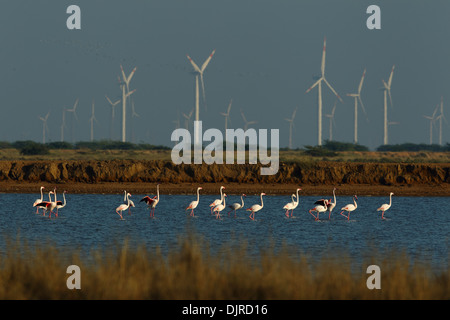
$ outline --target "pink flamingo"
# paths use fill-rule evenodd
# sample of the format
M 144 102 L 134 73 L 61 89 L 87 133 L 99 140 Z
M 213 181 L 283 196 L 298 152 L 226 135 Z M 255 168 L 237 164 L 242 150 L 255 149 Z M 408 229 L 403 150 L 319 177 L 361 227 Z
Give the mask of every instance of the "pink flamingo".
M 40 207 L 43 209 L 43 216 L 45 216 L 45 213 L 50 211 L 52 203 L 51 194 L 55 194 L 54 193 L 53 191 L 49 191 L 49 201 L 43 201 L 39 203 L 35 206 Z
M 299 188 L 297 188 L 296 193 L 296 195 L 292 194 L 291 198 L 292 200 L 292 202 L 287 204 L 282 208 L 286 210 L 285 216 L 289 218 L 289 210 L 291 210 L 291 218 L 293 215 L 293 211 L 296 207 L 297 208 L 299 201 L 299 197 L 298 192 L 303 189 Z M 294 200 L 294 197 L 296 197 L 296 200 Z
M 330 200 L 322 199 L 315 202 L 316 206 L 313 208 L 309 210 L 309 213 L 315 218 L 315 222 L 319 220 L 319 214 L 322 212 L 326 212 L 329 201 Z M 313 211 L 317 212 L 317 216 L 312 213 L 312 211 Z
M 343 216 L 347 218 L 348 221 L 349 219 L 350 213 L 355 210 L 356 210 L 357 206 L 356 200 L 358 199 L 356 195 L 354 195 L 353 198 L 353 204 L 348 204 L 344 207 L 340 209 L 343 210 L 339 213 Z M 342 214 L 345 211 L 349 212 L 348 213 L 348 215 L 346 216 Z
M 199 200 L 199 192 L 202 188 L 203 187 L 198 187 L 197 190 L 197 199 L 196 201 L 192 201 L 186 209 L 186 210 L 191 209 L 191 211 L 190 215 L 193 216 L 194 216 L 194 209 L 198 206 Z
M 131 194 L 129 193 L 128 192 L 126 196 L 127 202 L 126 204 L 122 204 L 116 208 L 116 212 L 121 218 L 122 221 L 123 219 L 122 212 L 130 207 L 130 201 L 129 197 L 131 197 Z M 120 214 L 119 212 L 120 210 Z
M 39 210 L 38 204 L 42 202 L 43 202 L 43 189 L 46 187 L 42 186 L 40 188 L 40 192 L 41 196 L 40 199 L 36 199 L 34 203 L 33 202 L 33 207 L 37 207 L 36 210 L 36 215 L 38 212 L 38 208 Z
M 220 219 L 220 212 L 223 211 L 226 206 L 225 196 L 226 198 L 227 196 L 224 192 L 223 197 L 223 203 L 221 203 L 213 209 L 213 213 L 214 211 L 216 214 L 216 218 Z
M 233 203 L 232 205 L 228 205 L 228 206 L 231 210 L 228 212 L 228 216 L 234 209 L 235 216 L 236 218 L 236 210 L 238 210 L 244 207 L 244 202 L 243 197 L 247 197 L 245 196 L 247 195 L 243 194 L 241 196 L 241 203 Z
M 385 210 L 386 211 L 391 207 L 392 201 L 392 195 L 394 195 L 394 193 L 392 192 L 390 192 L 390 199 L 389 204 L 384 204 L 377 209 L 377 211 L 382 211 L 382 219 L 386 219 L 384 217 Z
M 140 200 L 140 202 L 144 201 L 147 205 L 150 210 L 150 217 L 154 217 L 154 211 L 156 206 L 159 202 L 159 183 L 157 186 L 157 196 L 155 196 L 152 198 L 151 198 L 148 196 L 146 196 Z
M 211 214 L 213 214 L 213 209 L 217 206 L 223 202 L 224 198 L 223 193 L 223 189 L 227 189 L 223 186 L 221 186 L 220 189 L 221 199 L 217 199 L 215 200 L 209 205 L 211 209 Z
M 262 196 L 267 194 L 263 193 L 261 193 L 260 196 L 261 201 L 261 205 L 257 204 L 254 205 L 247 209 L 245 210 L 247 211 L 251 211 L 250 218 L 250 219 L 254 220 L 255 214 L 256 212 L 260 211 L 263 207 L 263 200 Z

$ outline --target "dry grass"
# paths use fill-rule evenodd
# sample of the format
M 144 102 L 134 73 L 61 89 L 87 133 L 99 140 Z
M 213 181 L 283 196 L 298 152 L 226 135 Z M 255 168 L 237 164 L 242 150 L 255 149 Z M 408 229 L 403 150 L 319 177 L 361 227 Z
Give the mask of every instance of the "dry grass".
M 245 245 L 232 249 L 228 246 L 216 254 L 212 254 L 205 242 L 190 236 L 164 256 L 157 250 L 147 250 L 144 246 L 133 250 L 125 243 L 122 247 L 101 252 L 97 250 L 90 253 L 90 262 L 80 259 L 80 252 L 73 250 L 69 253 L 57 250 L 52 245 L 31 249 L 19 242 L 9 243 L 7 253 L 0 258 L 0 299 L 195 299 L 381 299 L 450 299 L 450 281 L 448 269 L 443 272 L 434 272 L 426 265 L 413 265 L 406 254 L 393 253 L 380 259 L 373 256 L 363 265 L 378 264 L 381 269 L 381 290 L 369 290 L 366 286 L 367 275 L 365 270 L 353 271 L 351 259 L 345 255 L 334 255 L 324 260 L 314 262 L 311 258 L 303 254 L 293 257 L 287 248 L 279 252 L 269 249 L 257 259 L 249 257 Z M 69 290 L 66 286 L 66 267 L 72 263 L 81 267 L 81 290 Z

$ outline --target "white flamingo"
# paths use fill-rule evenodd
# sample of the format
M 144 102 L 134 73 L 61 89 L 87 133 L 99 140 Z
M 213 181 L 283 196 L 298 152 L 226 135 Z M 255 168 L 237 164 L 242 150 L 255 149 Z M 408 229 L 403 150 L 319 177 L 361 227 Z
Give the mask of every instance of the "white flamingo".
M 225 199 L 227 196 L 224 192 L 223 197 L 223 202 L 219 204 L 219 205 L 214 208 L 213 212 L 217 213 L 216 214 L 216 218 L 220 219 L 220 212 L 224 210 L 226 206 L 226 199 Z
M 43 201 L 39 203 L 35 206 L 40 207 L 43 209 L 43 216 L 45 216 L 45 213 L 50 211 L 52 203 L 51 194 L 55 194 L 54 193 L 53 191 L 49 191 L 49 201 Z
M 392 195 L 394 195 L 393 191 L 392 193 L 391 191 L 390 194 L 389 204 L 384 204 L 377 209 L 377 211 L 382 211 L 382 219 L 386 219 L 384 217 L 385 210 L 386 211 L 391 207 L 392 203 Z
M 116 212 L 121 218 L 123 221 L 123 217 L 122 212 L 125 210 L 129 209 L 131 200 L 128 198 L 132 196 L 130 195 L 132 194 L 128 193 L 126 195 L 127 203 L 122 204 L 116 208 Z
M 330 201 L 328 203 L 327 210 L 329 213 L 329 221 L 331 217 L 331 213 L 334 208 L 335 208 L 336 204 L 336 196 L 335 194 L 336 188 L 333 188 L 333 192 L 334 202 L 331 202 L 331 198 Z
M 314 203 L 316 206 L 313 208 L 309 210 L 309 213 L 315 218 L 315 222 L 319 220 L 319 214 L 323 212 L 326 212 L 327 210 L 329 200 L 324 199 L 320 199 L 322 200 L 319 200 Z M 317 216 L 312 213 L 313 211 L 317 212 Z
M 194 216 L 194 209 L 198 206 L 199 202 L 199 192 L 202 188 L 203 187 L 198 187 L 197 190 L 197 199 L 196 201 L 192 201 L 189 205 L 185 210 L 191 209 L 191 211 L 190 215 L 193 216 Z
M 244 202 L 243 197 L 247 197 L 245 196 L 247 195 L 243 194 L 241 196 L 241 203 L 234 203 L 227 206 L 231 209 L 228 213 L 228 216 L 234 209 L 235 216 L 236 218 L 236 210 L 238 210 L 244 207 Z
M 224 198 L 223 193 L 223 189 L 225 189 L 225 187 L 223 186 L 221 186 L 220 189 L 221 198 L 219 199 L 214 200 L 210 205 L 209 204 L 211 210 L 211 214 L 213 214 L 213 209 L 217 206 L 223 202 Z
M 357 196 L 355 194 L 353 197 L 353 204 L 348 204 L 344 207 L 340 209 L 343 210 L 339 213 L 343 216 L 347 218 L 347 220 L 349 220 L 350 214 L 352 211 L 356 210 L 357 206 L 356 200 L 358 200 Z M 349 212 L 348 213 L 348 215 L 346 216 L 342 214 L 345 211 Z
M 286 215 L 289 219 L 289 210 L 291 210 L 291 218 L 293 215 L 293 210 L 298 207 L 299 201 L 299 196 L 298 194 L 300 190 L 302 190 L 301 188 L 297 188 L 296 193 L 296 195 L 293 194 L 291 197 L 292 198 L 292 202 L 287 204 L 282 208 L 286 210 L 285 216 Z M 294 196 L 297 199 L 295 200 L 294 201 Z
M 251 211 L 251 213 L 249 217 L 254 221 L 255 213 L 259 211 L 263 208 L 263 200 L 262 196 L 267 194 L 263 193 L 261 193 L 260 195 L 261 205 L 257 204 L 254 205 L 247 209 L 245 210 L 247 211 Z
M 159 197 L 159 183 L 157 186 L 157 196 L 151 198 L 148 196 L 146 196 L 140 200 L 140 202 L 144 201 L 147 205 L 150 210 L 150 217 L 154 217 L 154 211 L 156 206 L 159 202 L 160 198 Z
M 60 201 L 57 201 L 56 204 L 56 210 L 57 208 L 56 216 L 58 216 L 58 210 L 63 208 L 66 206 L 66 202 L 65 193 L 66 195 L 67 191 L 65 191 L 64 190 L 63 195 L 64 202 Z
M 34 203 L 33 202 L 33 207 L 37 207 L 36 212 L 37 214 L 38 212 L 39 207 L 37 205 L 42 202 L 43 202 L 43 189 L 46 187 L 42 186 L 40 188 L 40 192 L 41 196 L 40 199 L 36 199 Z
M 128 200 L 129 201 L 128 214 L 131 214 L 131 207 L 135 207 L 135 206 L 134 202 L 130 199 L 128 199 L 127 193 L 125 189 L 124 192 L 124 204 L 128 204 Z
M 294 194 L 291 195 L 291 200 L 292 200 L 291 202 L 286 204 L 283 208 L 285 210 L 286 210 L 285 214 L 288 219 L 289 217 L 289 211 L 293 209 L 295 205 L 295 201 L 296 201 L 295 199 L 296 195 Z

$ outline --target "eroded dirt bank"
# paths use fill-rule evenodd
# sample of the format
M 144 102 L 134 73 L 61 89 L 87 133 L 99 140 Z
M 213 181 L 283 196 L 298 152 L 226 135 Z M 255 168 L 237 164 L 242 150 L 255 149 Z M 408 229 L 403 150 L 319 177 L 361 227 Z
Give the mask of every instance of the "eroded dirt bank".
M 56 186 L 80 193 L 112 193 L 121 192 L 124 188 L 137 193 L 147 193 L 153 190 L 156 183 L 164 184 L 167 193 L 192 193 L 198 185 L 202 185 L 204 193 L 217 193 L 217 184 L 228 184 L 237 192 L 257 193 L 262 191 L 277 194 L 289 192 L 298 185 L 302 187 L 304 194 L 318 194 L 324 192 L 328 193 L 331 187 L 336 185 L 343 194 L 384 194 L 391 190 L 406 195 L 427 195 L 450 196 L 450 163 L 427 164 L 353 163 L 332 162 L 280 164 L 279 172 L 272 176 L 260 176 L 260 165 L 176 165 L 169 161 L 146 161 L 124 160 L 102 161 L 0 161 L 0 187 L 2 192 L 36 192 L 40 185 Z

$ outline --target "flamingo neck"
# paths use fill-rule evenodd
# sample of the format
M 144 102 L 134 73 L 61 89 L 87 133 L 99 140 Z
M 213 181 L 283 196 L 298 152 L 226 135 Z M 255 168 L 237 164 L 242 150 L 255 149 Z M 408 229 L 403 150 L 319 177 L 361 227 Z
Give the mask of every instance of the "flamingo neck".
M 354 200 L 355 209 L 357 206 L 356 199 L 357 198 L 353 197 L 353 202 Z
M 66 203 L 65 193 L 63 193 L 64 204 L 63 204 L 65 207 Z
M 336 200 L 335 191 L 333 188 L 333 190 L 334 204 L 336 204 Z
M 49 202 L 52 202 L 51 195 L 51 190 L 49 193 Z
M 159 185 L 157 185 L 157 199 L 159 202 Z
M 297 188 L 296 197 L 296 201 L 294 202 L 298 203 L 299 201 L 299 195 L 298 194 L 299 190 Z
M 242 207 L 244 207 L 244 202 L 243 197 L 241 194 Z
M 391 206 L 392 198 L 392 194 L 390 194 L 390 199 L 389 206 Z
M 262 193 L 260 197 L 261 199 L 261 207 L 263 207 L 263 197 Z
M 43 199 L 43 188 L 41 188 L 40 191 L 41 195 L 41 199 L 40 199 L 42 203 Z
M 199 190 L 201 189 L 197 189 L 197 203 L 199 200 Z

